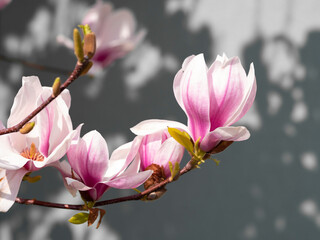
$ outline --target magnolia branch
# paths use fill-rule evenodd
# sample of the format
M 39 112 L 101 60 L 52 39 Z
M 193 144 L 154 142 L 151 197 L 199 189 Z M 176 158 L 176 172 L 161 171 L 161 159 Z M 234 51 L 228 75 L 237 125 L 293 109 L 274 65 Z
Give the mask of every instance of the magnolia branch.
M 142 192 L 137 194 L 124 197 L 116 198 L 108 200 L 100 201 L 96 202 L 93 207 L 103 206 L 117 203 L 129 201 L 140 200 L 146 196 L 162 188 L 173 181 L 169 178 L 167 178 L 167 179 L 152 187 Z M 15 201 L 16 203 L 28 205 L 36 205 L 46 207 L 65 209 L 76 210 L 87 210 L 85 206 L 84 205 L 64 204 L 54 203 L 36 200 L 37 199 L 25 199 L 19 198 L 17 197 Z M 193 166 L 190 160 L 183 169 L 179 171 L 178 177 L 179 177 L 195 168 Z
M 38 107 L 19 123 L 12 127 L 0 130 L 0 135 L 3 135 L 15 132 L 17 132 L 27 123 L 33 118 L 43 109 L 51 102 L 57 97 L 59 96 L 61 92 L 67 88 L 73 81 L 80 77 L 81 73 L 84 71 L 87 66 L 89 62 L 89 58 L 84 56 L 84 60 L 80 63 L 78 61 L 73 71 L 66 81 L 60 86 L 60 91 L 58 92 L 60 93 L 55 96 L 52 95 L 46 100 Z
M 54 73 L 62 74 L 68 76 L 70 73 L 71 72 L 64 69 L 57 68 L 49 66 L 42 65 L 34 63 L 29 62 L 18 58 L 8 57 L 9 56 L 0 55 L 0 60 L 11 63 L 18 63 L 28 67 L 38 69 L 42 71 L 46 71 Z

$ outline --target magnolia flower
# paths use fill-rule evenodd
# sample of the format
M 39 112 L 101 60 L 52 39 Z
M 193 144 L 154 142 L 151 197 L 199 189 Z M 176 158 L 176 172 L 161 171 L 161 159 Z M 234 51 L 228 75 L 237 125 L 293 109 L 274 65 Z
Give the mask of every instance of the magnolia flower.
M 136 144 L 137 147 L 139 147 L 138 152 L 139 153 L 135 158 L 140 158 L 141 164 L 140 168 L 142 171 L 148 169 L 154 170 L 154 174 L 158 172 L 157 176 L 163 180 L 171 176 L 169 165 L 170 161 L 174 167 L 176 162 L 180 163 L 184 152 L 184 148 L 171 137 L 167 131 L 158 131 L 158 132 L 144 136 L 137 136 L 135 141 L 141 144 Z
M 115 60 L 124 56 L 135 48 L 135 46 L 145 37 L 145 31 L 141 30 L 136 34 L 136 21 L 131 11 L 127 9 L 120 9 L 114 11 L 112 5 L 108 3 L 103 3 L 102 1 L 98 1 L 87 13 L 83 19 L 82 24 L 84 25 L 88 24 L 96 36 L 96 51 L 92 61 L 95 62 L 91 71 L 98 71 L 109 65 Z M 70 48 L 73 48 L 73 44 L 71 40 L 67 39 L 63 36 L 59 35 L 56 40 Z
M 140 165 L 139 159 L 132 160 L 137 153 L 137 149 L 132 143 L 128 143 L 120 147 L 113 152 L 109 160 L 109 156 L 107 144 L 101 134 L 96 131 L 91 131 L 80 138 L 78 142 L 73 142 L 67 154 L 72 170 L 66 178 L 67 184 L 80 191 L 82 197 L 88 201 L 95 201 L 99 199 L 105 191 L 112 187 L 113 188 L 126 189 L 136 188 L 147 180 L 153 172 L 151 171 L 138 172 Z
M 65 90 L 44 109 L 31 120 L 35 122 L 35 126 L 31 132 L 27 134 L 15 133 L 0 136 L 0 166 L 1 170 L 0 193 L 0 211 L 7 211 L 12 205 L 16 197 L 23 177 L 26 173 L 38 170 L 57 161 L 65 155 L 73 138 L 79 130 L 72 130 L 72 123 L 68 112 L 69 110 L 71 98 L 68 90 Z M 42 87 L 38 78 L 34 76 L 32 77 L 24 77 L 22 80 L 22 86 L 16 96 L 11 111 L 10 116 L 7 123 L 8 127 L 13 126 L 21 121 L 52 94 L 52 88 L 46 87 Z M 0 129 L 5 128 L 0 122 Z
M 217 57 L 215 61 L 208 70 L 204 60 L 203 54 L 188 57 L 184 62 L 181 69 L 177 73 L 174 80 L 173 88 L 176 99 L 181 108 L 184 110 L 188 118 L 188 127 L 183 124 L 174 121 L 158 120 L 147 120 L 140 123 L 131 129 L 136 135 L 144 135 L 152 133 L 168 127 L 180 129 L 188 133 L 195 143 L 199 139 L 200 149 L 206 152 L 210 152 L 222 141 L 242 141 L 248 139 L 250 135 L 249 131 L 243 126 L 234 127 L 230 126 L 242 118 L 252 105 L 256 94 L 256 82 L 253 64 L 250 65 L 250 70 L 247 77 L 238 57 L 228 59 L 225 55 Z

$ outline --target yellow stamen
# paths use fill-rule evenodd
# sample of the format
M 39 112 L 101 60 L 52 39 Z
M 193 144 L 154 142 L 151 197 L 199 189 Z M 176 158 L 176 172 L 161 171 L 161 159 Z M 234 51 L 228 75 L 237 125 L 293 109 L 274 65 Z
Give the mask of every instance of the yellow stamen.
M 28 159 L 30 159 L 34 161 L 42 161 L 44 160 L 44 156 L 38 151 L 34 143 L 32 143 L 30 147 L 30 150 L 29 148 L 25 148 L 20 154 L 22 156 Z

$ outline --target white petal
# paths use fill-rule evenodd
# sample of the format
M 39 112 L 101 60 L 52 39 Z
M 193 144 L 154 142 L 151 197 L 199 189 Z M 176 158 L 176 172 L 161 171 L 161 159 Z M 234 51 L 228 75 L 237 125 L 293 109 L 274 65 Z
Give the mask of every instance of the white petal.
M 86 191 L 92 189 L 92 188 L 87 186 L 81 182 L 77 180 L 67 177 L 66 180 L 67 184 L 80 191 Z
M 207 134 L 201 143 L 200 146 L 201 149 L 207 152 L 210 152 L 219 142 L 223 140 L 226 141 L 242 141 L 246 140 L 250 137 L 250 133 L 246 128 L 242 126 L 234 127 L 230 126 L 232 127 L 222 127 L 218 128 L 211 132 Z
M 152 174 L 152 171 L 150 170 L 141 172 L 138 173 L 124 174 L 119 177 L 118 177 L 107 183 L 106 184 L 111 187 L 121 189 L 128 189 L 135 188 L 139 186 L 145 182 Z
M 11 170 L 8 170 L 0 169 L 0 211 L 3 212 L 7 212 L 11 207 L 14 203 L 20 187 L 21 182 L 23 177 L 27 172 L 28 171 L 24 169 L 9 171 Z
M 161 120 L 156 119 L 152 119 L 150 120 L 146 120 L 141 122 L 135 126 L 129 129 L 134 133 L 134 134 L 143 136 L 146 135 L 154 133 L 160 131 L 167 130 L 168 127 L 172 128 L 176 128 L 182 130 L 186 132 L 190 135 L 190 131 L 189 131 L 188 127 L 181 123 L 175 121 Z

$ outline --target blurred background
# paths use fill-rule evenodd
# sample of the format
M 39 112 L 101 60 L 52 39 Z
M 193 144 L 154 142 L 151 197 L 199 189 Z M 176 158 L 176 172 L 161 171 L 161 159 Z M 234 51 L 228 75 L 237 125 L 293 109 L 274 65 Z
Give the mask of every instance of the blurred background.
M 225 1 L 209 0 L 177 0 L 152 1 L 113 0 L 114 9 L 125 8 L 130 9 L 136 17 L 138 29 L 145 29 L 147 34 L 143 42 L 127 56 L 115 62 L 95 78 L 83 77 L 71 85 L 72 105 L 70 111 L 74 126 L 85 122 L 82 135 L 95 128 L 106 138 L 110 151 L 135 137 L 128 129 L 143 120 L 153 118 L 175 120 L 186 123 L 186 117 L 174 98 L 172 87 L 174 77 L 186 57 L 192 54 L 204 53 L 209 67 L 218 54 L 226 53 L 228 57 L 239 56 L 247 72 L 250 62 L 254 63 L 258 87 L 257 97 L 251 111 L 237 124 L 247 126 L 253 134 L 248 141 L 235 143 L 224 152 L 215 157 L 221 161 L 220 166 L 209 160 L 198 170 L 193 171 L 167 187 L 168 191 L 160 200 L 148 203 L 142 201 L 121 203 L 104 207 L 107 212 L 99 230 L 85 225 L 72 225 L 66 221 L 76 212 L 15 204 L 7 213 L 0 213 L 0 240 L 67 239 L 77 240 L 94 239 L 221 239 L 225 240 L 278 239 L 320 239 L 320 177 L 319 170 L 320 142 L 318 138 L 320 131 L 320 16 L 320 3 L 315 0 L 229 0 Z M 21 85 L 22 76 L 38 75 L 43 85 L 51 86 L 56 76 L 66 78 L 64 71 L 71 71 L 75 63 L 74 52 L 56 43 L 56 35 L 61 34 L 71 37 L 72 29 L 80 23 L 83 16 L 96 1 L 74 0 L 43 0 L 23 1 L 14 0 L 0 12 L 0 120 L 6 123 L 13 99 Z M 61 177 L 54 169 L 47 168 L 39 171 L 42 181 L 32 184 L 22 182 L 18 196 L 24 198 L 36 198 L 40 200 L 64 203 L 80 203 L 79 197 L 73 198 L 64 188 Z M 135 194 L 132 190 L 110 190 L 104 195 L 104 199 Z M 36 69 L 22 64 L 19 60 L 57 68 L 53 71 Z M 188 161 L 187 154 L 183 164 Z

